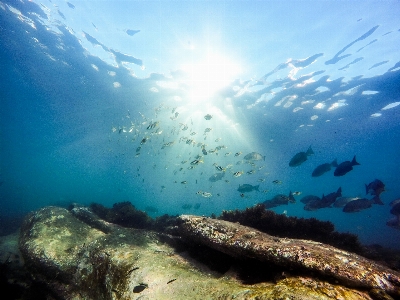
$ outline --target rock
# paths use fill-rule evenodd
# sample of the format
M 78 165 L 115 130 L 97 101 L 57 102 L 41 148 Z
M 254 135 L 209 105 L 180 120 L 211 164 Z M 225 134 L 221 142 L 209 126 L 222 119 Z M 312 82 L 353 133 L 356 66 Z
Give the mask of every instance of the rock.
M 367 293 L 322 281 L 318 279 L 300 276 L 282 279 L 275 282 L 263 282 L 245 285 L 238 280 L 234 268 L 224 274 L 211 270 L 205 265 L 189 257 L 187 252 L 179 252 L 167 243 L 163 243 L 164 237 L 152 231 L 125 228 L 96 219 L 96 215 L 92 214 L 90 210 L 81 208 L 70 211 L 56 207 L 45 207 L 29 215 L 25 220 L 20 232 L 19 246 L 32 281 L 49 294 L 46 299 L 193 299 L 372 299 Z
M 272 237 L 265 233 L 235 223 L 203 217 L 183 215 L 179 217 L 182 221 L 179 227 L 182 236 L 235 257 L 247 257 L 288 267 L 313 271 L 325 276 L 333 277 L 346 286 L 373 289 L 380 289 L 400 297 L 400 274 L 390 269 L 358 255 L 341 250 L 334 247 L 313 241 Z

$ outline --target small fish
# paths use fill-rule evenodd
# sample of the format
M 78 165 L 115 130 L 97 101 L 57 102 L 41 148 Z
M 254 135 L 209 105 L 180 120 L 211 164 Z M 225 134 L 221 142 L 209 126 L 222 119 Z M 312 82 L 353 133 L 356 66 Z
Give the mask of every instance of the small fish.
M 257 160 L 255 161 L 264 160 L 265 162 L 265 156 L 263 156 L 260 154 L 256 152 L 252 152 L 250 153 L 245 156 L 244 157 L 245 160 Z
M 166 143 L 164 143 L 162 147 L 163 150 L 165 147 L 169 147 L 173 145 L 174 143 L 174 141 Z
M 250 184 L 240 184 L 237 190 L 238 192 L 243 193 L 254 191 L 259 191 L 259 185 L 255 186 L 254 186 Z
M 237 152 L 237 154 L 236 152 L 234 156 L 237 157 L 241 155 L 243 153 L 241 152 Z
M 186 142 L 186 144 L 191 144 L 195 141 L 192 139 L 187 139 Z
M 229 156 L 231 153 L 232 152 L 227 152 L 226 154 L 225 152 L 225 157 Z
M 227 170 L 221 166 L 216 165 L 216 167 L 215 165 L 216 170 L 224 172 Z
M 203 192 L 200 190 L 196 192 L 197 195 L 201 195 Z
M 212 115 L 208 114 L 204 116 L 205 120 L 211 120 L 212 119 Z
M 142 139 L 140 143 L 141 145 L 145 144 L 148 140 L 150 138 L 146 137 Z
M 195 168 L 195 165 L 191 165 L 193 166 L 190 166 L 186 169 L 189 169 L 190 170 Z
M 193 131 L 193 132 L 190 133 L 191 136 L 193 136 L 197 134 L 197 133 Z
M 255 170 L 251 170 L 245 173 L 249 174 L 248 175 L 254 174 L 255 172 Z
M 181 161 L 181 164 L 185 164 L 187 161 L 188 160 L 185 160 Z
M 215 138 L 215 142 L 217 142 L 221 141 L 221 138 L 217 138 L 216 140 Z
M 212 194 L 208 192 L 203 192 L 202 195 L 203 197 L 208 198 L 212 196 Z
M 301 195 L 302 192 L 298 191 L 296 191 L 292 193 L 295 197 L 296 196 Z
M 213 129 L 211 128 L 207 128 L 204 130 L 204 134 L 205 134 L 211 131 Z
M 260 178 L 256 181 L 261 182 L 265 182 L 265 179 L 264 178 Z
M 181 129 L 184 131 L 188 129 L 188 125 L 181 123 L 179 124 L 183 127 Z
M 201 160 L 196 160 L 198 159 L 194 160 L 189 164 L 194 165 L 198 165 L 199 163 L 203 163 L 203 161 Z
M 239 177 L 245 172 L 242 171 L 238 171 L 234 173 L 233 176 L 235 177 Z
M 141 148 L 141 146 L 140 146 L 136 148 L 136 152 L 140 152 Z
M 272 183 L 277 184 L 282 184 L 282 181 L 278 180 L 274 180 L 273 182 L 272 180 Z
M 187 184 L 187 181 L 181 181 L 181 184 Z

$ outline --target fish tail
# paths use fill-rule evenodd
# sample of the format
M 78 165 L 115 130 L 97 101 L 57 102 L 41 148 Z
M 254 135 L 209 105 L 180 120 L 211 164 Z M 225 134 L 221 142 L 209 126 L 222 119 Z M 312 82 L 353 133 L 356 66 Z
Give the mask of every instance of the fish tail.
M 356 160 L 356 156 L 354 156 L 352 162 L 351 162 L 353 166 L 356 165 L 360 165 Z
M 374 204 L 383 205 L 384 205 L 384 204 L 380 198 L 379 195 L 377 195 L 372 199 L 374 203 Z
M 365 184 L 366 192 L 367 195 L 369 191 L 369 190 L 368 186 L 369 185 Z
M 337 167 L 338 166 L 337 159 L 337 158 L 333 161 L 332 161 L 331 165 L 334 167 Z
M 255 190 L 258 191 L 259 191 L 259 186 L 261 185 L 257 185 L 256 187 L 255 185 Z

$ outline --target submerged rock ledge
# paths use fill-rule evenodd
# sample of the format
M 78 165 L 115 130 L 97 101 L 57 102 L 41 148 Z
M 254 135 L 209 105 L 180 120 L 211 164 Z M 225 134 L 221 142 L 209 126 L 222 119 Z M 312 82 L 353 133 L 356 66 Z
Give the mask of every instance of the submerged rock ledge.
M 45 207 L 29 215 L 22 224 L 19 241 L 19 248 L 25 261 L 25 268 L 30 276 L 30 281 L 46 293 L 46 299 L 214 299 L 392 299 L 385 291 L 397 297 L 399 293 L 399 274 L 363 258 L 322 244 L 309 241 L 276 238 L 247 227 L 225 221 L 186 215 L 180 217 L 180 223 L 173 232 L 181 233 L 180 238 L 148 231 L 122 227 L 100 220 L 88 207 L 77 207 L 70 211 L 57 207 Z M 306 268 L 339 279 L 339 284 L 333 284 L 314 276 L 295 276 L 278 279 L 273 282 L 260 282 L 252 284 L 241 283 L 234 263 L 227 272 L 212 271 L 204 264 L 192 258 L 183 246 L 189 243 L 196 249 L 194 241 L 238 258 L 249 257 L 289 267 Z
M 247 257 L 295 268 L 303 268 L 336 278 L 344 285 L 372 289 L 376 288 L 400 295 L 400 274 L 379 264 L 355 254 L 338 249 L 332 246 L 312 241 L 274 237 L 254 229 L 235 223 L 203 217 L 188 215 L 183 215 L 179 218 L 184 222 L 179 225 L 181 235 L 194 241 L 235 257 Z

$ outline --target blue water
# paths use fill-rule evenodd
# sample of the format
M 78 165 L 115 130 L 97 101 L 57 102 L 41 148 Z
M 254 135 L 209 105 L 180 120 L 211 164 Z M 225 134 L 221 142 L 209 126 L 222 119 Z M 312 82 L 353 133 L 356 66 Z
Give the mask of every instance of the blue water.
M 248 1 L 99 1 L 0 1 L 0 143 L 0 216 L 18 216 L 47 205 L 67 205 L 72 202 L 86 204 L 97 202 L 109 206 L 116 202 L 129 201 L 154 217 L 163 214 L 220 214 L 222 210 L 248 207 L 280 194 L 298 190 L 297 203 L 272 209 L 290 216 L 309 217 L 332 221 L 338 231 L 357 233 L 363 243 L 400 248 L 400 231 L 385 225 L 391 217 L 389 202 L 399 197 L 400 142 L 400 21 L 398 17 L 400 5 L 397 1 L 364 2 L 362 8 L 355 2 L 317 1 L 254 2 Z M 321 196 L 342 188 L 344 197 L 366 197 L 364 185 L 378 178 L 386 184 L 386 190 L 381 196 L 384 206 L 376 205 L 362 212 L 346 214 L 339 208 L 326 208 L 311 212 L 303 209 L 301 197 L 311 194 Z M 342 177 L 333 177 L 333 169 L 320 177 L 310 177 L 316 166 L 337 159 L 339 163 L 351 159 L 355 154 L 360 165 Z M 289 167 L 289 161 L 297 152 L 306 151 L 310 145 L 315 153 L 298 167 Z M 240 195 L 236 188 L 245 183 L 260 186 L 258 190 Z M 249 164 L 242 158 L 254 150 L 266 158 Z M 218 172 L 213 164 L 227 168 L 221 181 L 211 182 L 208 178 Z M 203 156 L 198 164 L 189 169 L 197 154 Z M 240 177 L 232 176 L 236 172 L 244 172 Z M 213 117 L 209 121 L 204 118 L 208 113 Z M 209 154 L 202 155 L 202 145 Z

